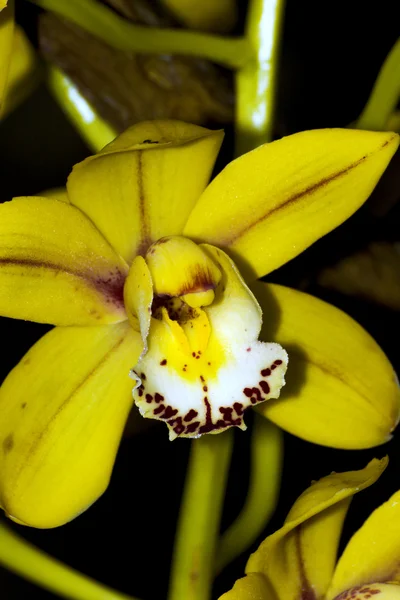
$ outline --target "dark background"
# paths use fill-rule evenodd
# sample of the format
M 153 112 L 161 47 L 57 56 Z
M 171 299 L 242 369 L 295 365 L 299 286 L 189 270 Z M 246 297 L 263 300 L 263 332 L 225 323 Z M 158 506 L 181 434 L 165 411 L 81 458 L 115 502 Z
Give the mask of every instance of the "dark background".
M 174 533 L 190 443 L 184 439 L 169 443 L 165 428 L 156 426 L 144 433 L 123 440 L 109 489 L 95 505 L 71 523 L 55 530 L 36 530 L 9 524 L 12 528 L 44 550 L 77 569 L 111 586 L 146 600 L 166 598 Z M 363 0 L 307 1 L 287 0 L 279 90 L 277 135 L 319 127 L 345 126 L 358 116 L 368 96 L 379 68 L 398 35 L 394 1 L 383 0 L 368 7 Z M 17 195 L 34 194 L 46 188 L 63 185 L 72 165 L 88 155 L 89 151 L 45 89 L 41 86 L 29 100 L 0 125 L 0 194 L 3 201 Z M 400 362 L 398 351 L 399 319 L 396 312 L 337 294 L 328 293 L 312 283 L 314 275 L 322 264 L 332 263 L 340 256 L 362 247 L 370 240 L 394 240 L 399 230 L 399 208 L 395 206 L 388 217 L 378 221 L 364 208 L 341 227 L 283 268 L 268 276 L 271 281 L 297 286 L 305 279 L 311 281 L 310 291 L 345 310 L 366 328 L 381 345 L 399 373 Z M 331 472 L 361 468 L 373 457 L 389 454 L 391 463 L 379 483 L 355 498 L 346 523 L 344 539 L 360 526 L 370 511 L 400 487 L 400 444 L 398 435 L 386 446 L 366 451 L 341 451 L 318 447 L 285 434 L 285 458 L 279 507 L 266 532 L 270 532 L 279 527 L 294 500 L 312 481 Z M 49 328 L 35 324 L 1 319 L 2 335 L 1 375 L 2 379 L 38 337 Z M 226 527 L 239 511 L 244 501 L 248 476 L 249 436 L 239 431 L 235 435 L 236 442 L 222 527 Z M 4 598 L 15 600 L 26 596 L 46 600 L 54 596 L 0 569 L 0 589 Z M 230 588 L 234 580 L 243 574 L 246 556 L 238 559 L 216 579 L 215 597 Z M 30 4 L 17 0 L 18 17 L 34 39 L 37 9 Z M 229 140 L 224 149 L 226 160 L 232 155 Z M 163 468 L 152 468 L 157 460 L 162 456 Z M 252 546 L 253 551 L 265 534 Z

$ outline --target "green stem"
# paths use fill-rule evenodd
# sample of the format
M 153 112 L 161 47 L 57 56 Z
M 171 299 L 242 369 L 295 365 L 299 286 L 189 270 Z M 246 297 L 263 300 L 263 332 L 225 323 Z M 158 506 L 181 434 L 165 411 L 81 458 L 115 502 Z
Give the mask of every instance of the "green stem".
M 256 413 L 251 442 L 251 469 L 250 482 L 245 504 L 239 516 L 223 535 L 217 549 L 216 572 L 218 573 L 233 560 L 249 548 L 254 541 L 264 530 L 276 507 L 279 494 L 283 453 L 283 435 L 281 430 L 262 416 Z
M 389 117 L 394 110 L 399 99 L 400 93 L 400 38 L 395 44 L 383 63 L 367 103 L 355 125 L 358 129 L 371 130 L 385 130 Z
M 117 15 L 105 6 L 93 0 L 30 0 L 34 3 L 43 8 L 51 11 L 73 22 L 110 45 L 121 50 L 126 50 L 140 53 L 161 54 L 176 54 L 198 56 L 231 68 L 237 68 L 244 64 L 249 58 L 249 46 L 246 39 L 221 36 L 179 29 L 168 29 L 150 28 L 133 24 Z
M 271 141 L 276 93 L 276 85 L 280 42 L 285 0 L 250 0 L 250 4 L 247 19 L 245 38 L 250 46 L 253 59 L 246 62 L 236 73 L 236 153 L 239 155 L 252 149 L 263 143 Z
M 221 434 L 207 435 L 192 443 L 191 453 L 176 537 L 168 600 L 208 600 L 210 596 L 214 572 L 215 547 L 219 526 L 233 441 L 233 432 L 229 430 Z
M 0 523 L 0 564 L 17 574 L 65 598 L 77 600 L 135 600 L 134 598 L 118 592 L 99 583 L 52 558 L 30 544 L 14 533 L 4 525 Z
M 50 90 L 60 106 L 69 118 L 93 152 L 97 152 L 114 139 L 119 134 L 106 121 L 102 119 L 90 104 L 82 95 L 72 81 L 61 71 L 58 68 L 51 66 L 48 70 L 47 82 Z

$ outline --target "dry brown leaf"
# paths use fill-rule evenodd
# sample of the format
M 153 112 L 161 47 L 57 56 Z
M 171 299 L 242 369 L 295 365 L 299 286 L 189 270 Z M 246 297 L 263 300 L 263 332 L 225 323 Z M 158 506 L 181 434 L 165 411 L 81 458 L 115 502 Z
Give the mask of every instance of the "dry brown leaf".
M 217 125 L 232 122 L 234 97 L 231 81 L 222 69 L 205 60 L 167 55 L 139 55 L 114 49 L 78 27 L 49 13 L 41 15 L 39 34 L 41 50 L 47 60 L 57 66 L 71 78 L 80 91 L 104 119 L 120 132 L 138 121 L 150 119 L 173 118 L 198 124 Z M 114 7 L 135 22 L 151 21 L 155 24 L 164 26 L 168 21 L 152 12 L 151 4 L 129 0 L 110 0 Z
M 348 295 L 357 296 L 382 305 L 395 310 L 400 310 L 400 243 L 374 242 L 365 250 L 357 253 L 341 261 L 337 265 L 323 270 L 318 279 L 318 283 L 322 286 Z

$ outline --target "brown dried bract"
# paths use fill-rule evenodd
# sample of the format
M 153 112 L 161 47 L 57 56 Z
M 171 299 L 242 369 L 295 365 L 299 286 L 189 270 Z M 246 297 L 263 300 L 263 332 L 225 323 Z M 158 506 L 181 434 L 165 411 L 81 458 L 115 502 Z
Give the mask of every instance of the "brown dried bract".
M 172 118 L 205 125 L 230 123 L 233 118 L 233 92 L 229 73 L 209 62 L 201 59 L 164 55 L 137 55 L 115 49 L 73 24 L 48 13 L 41 15 L 39 31 L 40 48 L 45 58 L 58 67 L 72 79 L 82 93 L 104 119 L 120 131 L 137 122 L 150 119 Z M 135 22 L 153 26 L 171 25 L 170 19 L 159 15 L 150 3 L 133 0 L 108 0 L 110 4 L 126 17 Z
M 368 248 L 341 261 L 335 266 L 323 270 L 318 279 L 320 285 L 348 295 L 357 296 L 382 305 L 395 310 L 400 310 L 400 243 L 374 242 Z

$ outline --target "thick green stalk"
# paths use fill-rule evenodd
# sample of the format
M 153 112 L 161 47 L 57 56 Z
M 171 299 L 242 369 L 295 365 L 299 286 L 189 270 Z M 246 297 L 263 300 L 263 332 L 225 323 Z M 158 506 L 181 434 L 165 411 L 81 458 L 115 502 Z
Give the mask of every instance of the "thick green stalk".
M 0 522 L 0 564 L 15 573 L 65 598 L 76 600 L 135 600 L 135 598 L 120 593 L 99 583 L 52 558 L 21 538 Z
M 279 493 L 283 455 L 283 434 L 281 430 L 262 416 L 256 413 L 251 442 L 251 470 L 249 487 L 244 507 L 235 521 L 226 531 L 221 539 L 216 552 L 216 572 L 218 573 L 238 556 L 249 548 L 254 541 L 264 530 L 276 507 Z
M 236 116 L 235 121 L 236 143 L 236 154 L 239 155 L 252 149 L 263 143 L 271 141 L 276 95 L 276 89 L 280 43 L 285 0 L 250 0 L 245 37 L 251 49 L 251 57 L 236 73 Z
M 119 134 L 104 120 L 103 120 L 89 103 L 82 95 L 70 79 L 61 71 L 57 67 L 50 66 L 48 70 L 47 82 L 50 90 L 59 104 L 93 152 L 97 152 L 114 139 Z
M 395 109 L 400 96 L 400 39 L 398 39 L 386 58 L 380 70 L 367 103 L 363 111 L 355 124 L 358 129 L 371 130 L 386 130 L 388 121 L 391 114 Z
M 219 435 L 206 435 L 193 442 L 190 457 L 175 543 L 173 562 L 170 583 L 169 600 L 209 600 L 214 573 L 216 539 L 218 532 L 233 441 L 233 431 L 229 430 Z
M 31 0 L 32 2 L 73 22 L 115 48 L 141 53 L 158 54 L 178 54 L 202 57 L 230 68 L 237 68 L 246 62 L 249 52 L 248 42 L 242 38 L 236 38 L 215 35 L 180 29 L 164 29 L 152 28 L 136 25 L 120 17 L 105 6 L 93 0 Z

